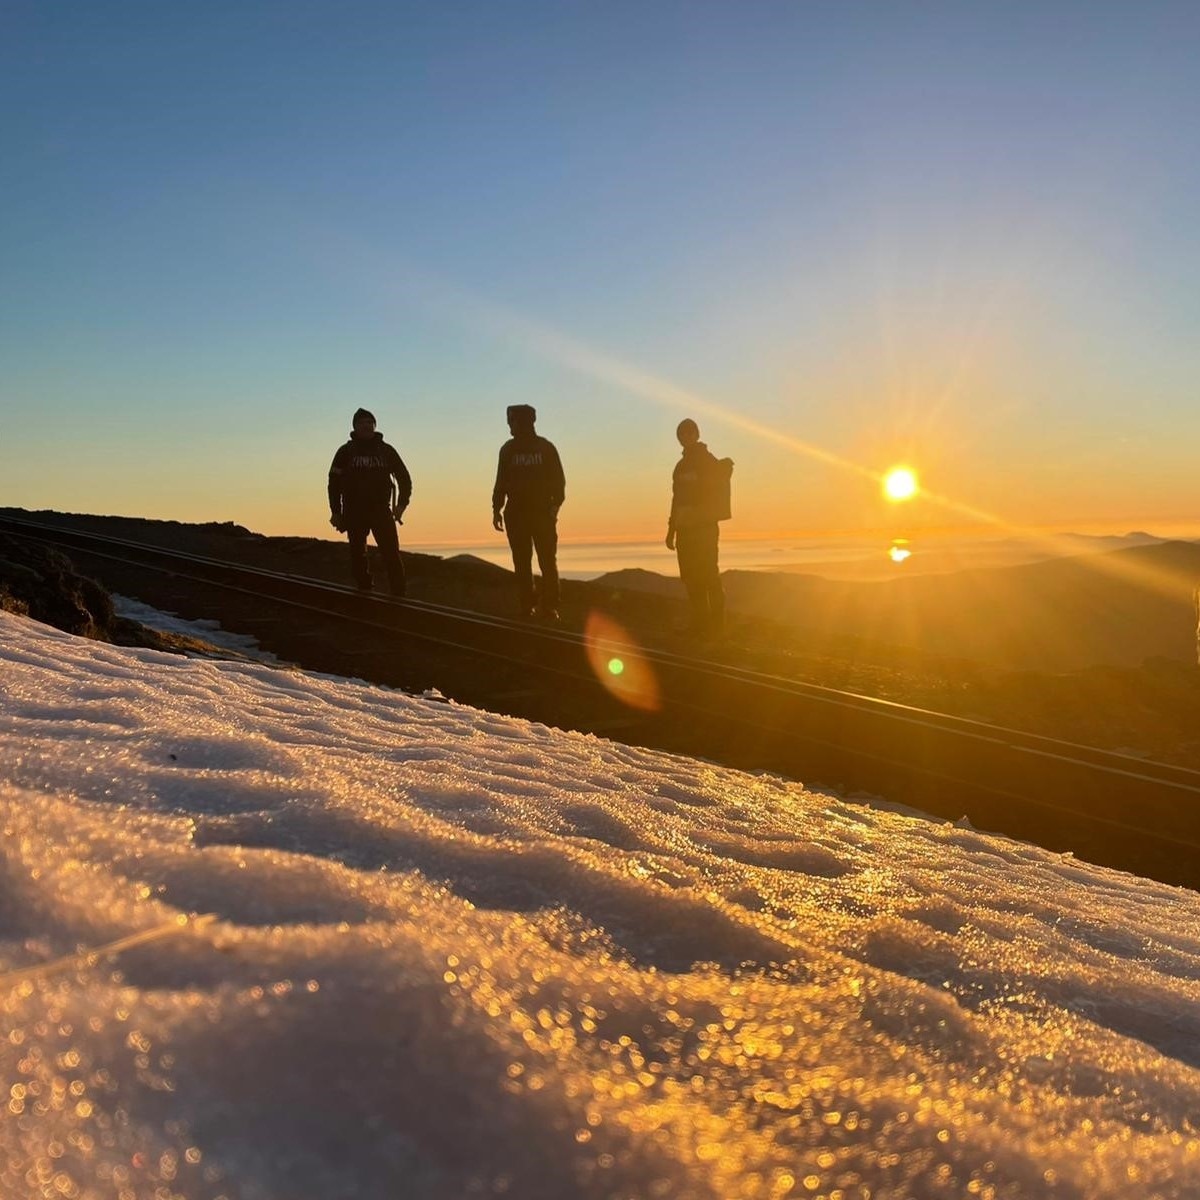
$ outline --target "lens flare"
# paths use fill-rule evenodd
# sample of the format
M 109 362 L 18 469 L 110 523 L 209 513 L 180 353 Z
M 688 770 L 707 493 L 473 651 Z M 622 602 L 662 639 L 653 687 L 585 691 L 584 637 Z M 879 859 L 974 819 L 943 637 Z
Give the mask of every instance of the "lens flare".
M 883 478 L 883 488 L 886 498 L 892 502 L 899 503 L 913 498 L 918 493 L 918 482 L 915 472 L 906 467 L 897 467 L 888 471 Z
M 890 549 L 888 553 L 891 560 L 896 563 L 900 563 L 911 557 L 912 552 L 906 547 L 895 543 Z
M 617 621 L 603 613 L 594 610 L 587 618 L 584 631 L 587 657 L 593 673 L 609 693 L 626 706 L 646 712 L 657 712 L 661 706 L 661 695 L 655 672 L 632 636 Z

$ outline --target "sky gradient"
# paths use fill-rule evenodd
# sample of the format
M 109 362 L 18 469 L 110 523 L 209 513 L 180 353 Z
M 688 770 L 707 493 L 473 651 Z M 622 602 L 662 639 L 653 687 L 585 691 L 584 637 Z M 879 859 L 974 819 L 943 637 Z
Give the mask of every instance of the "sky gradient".
M 564 539 L 658 536 L 664 529 L 677 420 L 694 415 L 714 452 L 735 458 L 735 522 L 740 534 L 898 527 L 871 474 L 907 461 L 936 496 L 905 507 L 904 527 L 959 525 L 981 513 L 1017 525 L 1120 528 L 1174 525 L 1199 513 L 1200 260 L 1200 9 L 1197 5 L 680 3 L 6 4 L 0 14 L 0 268 L 0 505 L 237 522 L 266 533 L 326 534 L 325 472 L 357 406 L 370 407 L 414 475 L 409 543 L 487 540 L 491 484 L 507 403 L 531 402 L 566 464 L 569 493 L 559 526 Z

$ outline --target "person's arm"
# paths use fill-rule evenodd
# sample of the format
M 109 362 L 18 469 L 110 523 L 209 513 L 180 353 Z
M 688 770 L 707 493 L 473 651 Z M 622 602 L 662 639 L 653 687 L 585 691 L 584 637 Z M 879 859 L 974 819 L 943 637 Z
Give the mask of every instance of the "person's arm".
M 328 479 L 328 498 L 330 510 L 330 524 L 340 531 L 344 531 L 343 510 L 343 469 L 340 463 L 342 452 L 340 448 L 335 454 L 330 469 Z
M 410 474 L 399 454 L 392 448 L 390 469 L 397 485 L 397 495 L 395 507 L 395 513 L 398 518 L 411 502 L 412 482 Z
M 665 543 L 668 550 L 674 550 L 676 546 L 676 515 L 677 499 L 675 485 L 675 478 L 673 473 L 672 482 L 672 497 L 668 520 L 668 525 Z
M 507 485 L 505 467 L 505 450 L 503 446 L 499 453 L 496 476 L 492 496 L 492 519 L 494 530 L 503 531 L 504 523 L 501 513 L 507 494 Z
M 546 442 L 549 451 L 548 471 L 551 503 L 556 510 L 561 507 L 565 500 L 565 473 L 556 447 L 552 443 Z

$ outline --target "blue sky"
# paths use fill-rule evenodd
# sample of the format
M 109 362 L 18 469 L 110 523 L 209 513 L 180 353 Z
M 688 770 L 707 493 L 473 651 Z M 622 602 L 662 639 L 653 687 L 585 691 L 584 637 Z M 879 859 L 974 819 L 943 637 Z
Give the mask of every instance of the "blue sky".
M 323 472 L 357 405 L 372 408 L 414 473 L 411 541 L 485 540 L 491 477 L 506 403 L 534 402 L 569 471 L 564 537 L 657 535 L 663 523 L 676 424 L 695 394 L 708 442 L 734 459 L 741 532 L 867 528 L 890 521 L 870 477 L 805 453 L 803 442 L 873 472 L 909 460 L 949 506 L 921 500 L 905 520 L 945 525 L 976 509 L 1017 524 L 1076 525 L 1183 520 L 1196 510 L 1200 158 L 1200 86 L 1194 66 L 1200 11 L 1195 5 L 996 4 L 349 4 L 12 4 L 0 15 L 0 88 L 6 112 L 0 168 L 0 504 L 237 521 L 267 532 L 318 533 L 324 526 Z

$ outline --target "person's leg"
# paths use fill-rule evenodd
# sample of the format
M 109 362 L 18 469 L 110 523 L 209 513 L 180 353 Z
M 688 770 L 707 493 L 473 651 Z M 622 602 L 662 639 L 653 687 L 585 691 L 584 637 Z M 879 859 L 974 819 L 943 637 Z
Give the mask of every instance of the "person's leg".
M 371 529 L 385 565 L 391 594 L 396 597 L 404 597 L 406 590 L 406 579 L 399 546 L 397 526 L 389 510 L 375 515 L 372 521 Z
M 543 616 L 557 612 L 560 592 L 556 559 L 557 545 L 556 516 L 552 512 L 538 518 L 531 529 L 541 577 L 539 610 Z
M 701 631 L 707 623 L 707 593 L 702 567 L 702 555 L 695 528 L 678 529 L 676 536 L 676 549 L 681 581 L 686 589 L 690 608 L 689 628 L 695 631 Z
M 709 626 L 713 632 L 719 633 L 723 626 L 725 601 L 719 566 L 719 525 L 715 522 L 704 528 L 703 557 L 703 575 L 705 583 L 706 606 Z
M 521 515 L 505 512 L 505 527 L 513 559 L 520 611 L 523 616 L 533 611 L 534 596 L 532 566 L 533 544 L 532 534 L 528 520 Z
M 372 586 L 371 574 L 367 558 L 367 539 L 370 528 L 370 522 L 357 517 L 347 521 L 347 529 L 352 576 L 355 585 L 361 589 L 370 590 Z

